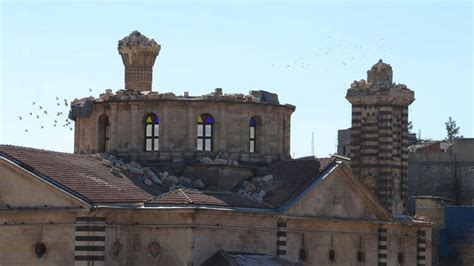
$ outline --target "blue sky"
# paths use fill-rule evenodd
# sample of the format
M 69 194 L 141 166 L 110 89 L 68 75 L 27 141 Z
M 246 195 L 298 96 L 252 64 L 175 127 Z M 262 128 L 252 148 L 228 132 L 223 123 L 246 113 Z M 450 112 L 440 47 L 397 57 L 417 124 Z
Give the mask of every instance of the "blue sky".
M 473 3 L 467 1 L 425 2 L 325 2 L 220 2 L 127 2 L 71 2 L 64 4 L 54 1 L 40 3 L 3 1 L 1 5 L 0 78 L 1 82 L 0 143 L 4 143 L 70 152 L 73 150 L 73 132 L 67 127 L 52 127 L 57 112 L 68 112 L 64 105 L 57 106 L 55 97 L 70 100 L 90 95 L 89 88 L 95 96 L 109 88 L 115 90 L 123 88 L 123 66 L 116 49 L 117 41 L 137 29 L 163 46 L 154 68 L 154 91 L 181 93 L 188 90 L 192 96 L 208 93 L 220 86 L 226 93 L 246 93 L 250 90 L 260 89 L 279 93 L 280 102 L 296 105 L 296 110 L 292 117 L 292 154 L 297 157 L 311 154 L 311 135 L 314 131 L 316 155 L 323 157 L 336 151 L 337 130 L 350 127 L 350 105 L 344 97 L 352 81 L 366 78 L 366 71 L 381 58 L 393 66 L 395 82 L 407 84 L 415 93 L 416 100 L 411 106 L 409 115 L 417 134 L 420 129 L 423 138 L 442 139 L 445 135 L 444 123 L 450 115 L 455 119 L 465 137 L 473 137 L 474 129 L 473 59 L 472 48 Z M 39 120 L 35 115 L 44 109 L 48 110 L 48 115 L 41 113 Z

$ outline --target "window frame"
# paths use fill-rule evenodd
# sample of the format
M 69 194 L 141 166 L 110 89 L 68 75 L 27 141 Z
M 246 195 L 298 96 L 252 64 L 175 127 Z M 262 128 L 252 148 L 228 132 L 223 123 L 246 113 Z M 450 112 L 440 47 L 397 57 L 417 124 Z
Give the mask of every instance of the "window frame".
M 249 152 L 252 153 L 256 153 L 257 151 L 257 119 L 254 117 L 252 117 L 249 122 Z M 252 128 L 253 130 L 253 138 L 252 135 Z M 253 126 L 252 123 L 252 119 L 253 121 Z M 252 144 L 253 142 L 253 146 L 252 148 Z M 253 147 L 253 152 L 252 150 Z
M 198 119 L 196 137 L 197 135 L 196 141 L 197 139 L 196 148 L 199 151 L 203 151 L 212 152 L 214 147 L 213 143 L 214 127 L 214 118 L 212 115 L 208 114 L 201 114 Z M 209 150 L 207 150 L 206 140 L 209 140 L 210 144 Z M 207 123 L 206 120 L 207 116 L 211 118 L 211 123 Z M 199 132 L 199 127 L 202 126 L 202 134 L 200 137 Z M 200 150 L 199 148 L 199 142 L 202 141 L 202 145 Z M 210 133 L 207 129 L 208 124 L 210 127 Z M 207 136 L 208 134 L 206 133 L 209 133 L 209 136 Z
M 160 141 L 160 120 L 158 116 L 155 114 L 151 113 L 146 115 L 144 121 L 144 148 L 145 152 L 154 152 L 159 151 Z M 149 139 L 150 141 L 151 139 L 151 149 L 148 149 L 147 144 Z M 148 126 L 151 126 L 151 135 L 148 135 Z M 148 118 L 150 118 L 150 116 L 152 121 L 148 123 Z M 156 135 L 156 130 L 159 133 L 157 134 Z M 158 130 L 155 128 L 158 127 Z

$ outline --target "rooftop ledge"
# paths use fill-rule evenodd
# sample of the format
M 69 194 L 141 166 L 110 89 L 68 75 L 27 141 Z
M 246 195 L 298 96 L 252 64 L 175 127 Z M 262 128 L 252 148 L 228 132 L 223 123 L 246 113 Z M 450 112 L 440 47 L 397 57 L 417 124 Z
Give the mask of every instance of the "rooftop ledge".
M 280 104 L 276 93 L 260 90 L 256 90 L 250 91 L 248 95 L 240 94 L 242 93 L 223 94 L 221 88 L 217 88 L 214 92 L 199 96 L 190 96 L 188 92 L 186 92 L 182 95 L 176 95 L 171 92 L 162 93 L 146 91 L 135 91 L 119 90 L 114 93 L 111 89 L 107 89 L 104 93 L 100 94 L 98 98 L 92 96 L 73 100 L 71 106 L 72 109 L 76 108 L 80 108 L 85 105 L 88 105 L 94 102 L 106 102 L 129 101 L 165 100 L 190 101 L 217 101 L 243 103 L 259 103 L 284 106 L 294 110 L 296 107 L 290 104 Z

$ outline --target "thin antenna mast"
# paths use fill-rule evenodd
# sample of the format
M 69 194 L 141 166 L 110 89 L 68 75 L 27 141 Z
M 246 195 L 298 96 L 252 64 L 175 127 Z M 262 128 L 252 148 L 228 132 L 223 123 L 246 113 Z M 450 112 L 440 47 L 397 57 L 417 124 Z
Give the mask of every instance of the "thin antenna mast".
M 311 147 L 311 153 L 314 158 L 315 153 L 314 146 L 314 132 L 312 132 Z

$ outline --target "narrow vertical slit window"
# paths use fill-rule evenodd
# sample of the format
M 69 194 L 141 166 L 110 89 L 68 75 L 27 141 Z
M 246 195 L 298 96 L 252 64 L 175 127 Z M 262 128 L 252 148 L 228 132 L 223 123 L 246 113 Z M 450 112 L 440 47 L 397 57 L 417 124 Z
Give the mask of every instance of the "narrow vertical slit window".
M 158 151 L 159 149 L 159 128 L 160 124 L 159 123 L 160 121 L 158 117 L 154 114 L 150 114 L 145 117 L 145 151 Z
M 109 140 L 109 121 L 108 117 L 104 114 L 99 117 L 98 126 L 98 146 L 97 151 L 100 152 L 105 152 L 109 150 L 108 144 Z
M 249 152 L 254 153 L 256 152 L 256 134 L 257 136 L 256 130 L 257 125 L 255 117 L 253 117 L 250 119 L 249 126 Z
M 212 116 L 208 114 L 203 114 L 198 117 L 197 131 L 197 150 L 204 151 L 212 151 L 213 149 L 213 126 L 214 120 Z

